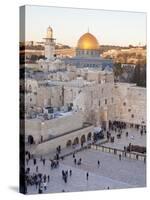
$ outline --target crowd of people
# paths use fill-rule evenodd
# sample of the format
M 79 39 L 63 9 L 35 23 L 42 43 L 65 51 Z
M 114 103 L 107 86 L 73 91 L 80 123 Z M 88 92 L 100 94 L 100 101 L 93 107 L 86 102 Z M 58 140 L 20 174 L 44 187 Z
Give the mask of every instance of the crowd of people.
M 40 194 L 46 191 L 49 183 L 50 181 L 50 174 L 51 172 L 47 175 L 43 173 L 39 172 L 39 162 L 41 162 L 44 168 L 47 162 L 47 165 L 49 162 L 50 170 L 52 170 L 58 168 L 60 160 L 47 160 L 41 156 L 39 159 L 37 158 L 33 155 L 28 151 L 26 151 L 26 161 L 25 180 L 25 185 L 26 193 L 28 193 L 28 187 L 30 186 L 34 186 L 37 192 L 38 193 Z M 68 169 L 70 170 L 62 170 L 62 179 L 66 184 L 68 181 L 69 176 L 71 178 L 73 173 L 72 169 Z M 82 163 L 82 158 L 77 159 L 75 151 L 72 155 L 73 159 L 74 165 L 81 165 Z M 86 172 L 86 177 L 85 177 L 88 182 L 89 179 L 89 172 Z M 35 172 L 34 172 L 30 169 L 30 165 L 31 166 L 35 167 Z M 97 164 L 97 166 L 100 167 L 100 162 L 98 159 Z M 64 189 L 63 191 L 65 191 Z
M 36 189 L 38 193 L 44 193 L 42 192 L 47 190 L 47 186 L 50 181 L 50 175 L 48 175 L 36 172 L 37 173 L 32 173 L 30 172 L 30 168 L 28 167 L 25 172 L 25 182 L 26 194 L 28 191 L 28 187 L 31 186 L 35 186 Z

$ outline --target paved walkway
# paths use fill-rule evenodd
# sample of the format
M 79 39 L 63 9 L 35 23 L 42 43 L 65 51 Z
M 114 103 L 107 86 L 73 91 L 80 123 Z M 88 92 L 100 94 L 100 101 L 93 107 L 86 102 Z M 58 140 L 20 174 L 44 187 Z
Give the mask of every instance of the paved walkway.
M 144 162 L 130 159 L 124 159 L 120 161 L 116 155 L 100 152 L 95 150 L 89 149 L 76 154 L 76 159 L 82 158 L 82 162 L 81 166 L 74 165 L 72 155 L 65 158 L 60 164 L 59 168 L 51 170 L 50 165 L 50 161 L 46 159 L 46 163 L 45 167 L 40 160 L 38 160 L 39 172 L 45 174 L 50 175 L 50 182 L 47 189 L 44 193 L 62 192 L 63 190 L 66 192 L 93 190 L 107 189 L 108 187 L 111 189 L 119 188 L 140 187 L 144 187 L 146 180 L 146 166 Z M 72 169 L 72 176 L 68 178 L 68 182 L 66 183 L 62 180 L 62 176 L 61 174 L 62 170 L 69 170 Z M 33 194 L 38 192 L 35 186 L 28 186 L 28 193 Z M 36 166 L 33 165 L 33 161 L 31 159 L 28 166 L 31 170 L 31 173 L 35 172 Z M 89 181 L 86 180 L 86 174 L 87 170 L 89 173 Z M 97 160 L 100 160 L 100 168 L 97 164 Z
M 120 139 L 117 139 L 117 135 L 118 133 L 113 132 L 115 131 L 109 131 L 111 132 L 111 136 L 114 136 L 115 138 L 115 139 L 114 143 L 108 142 L 110 143 L 105 143 L 105 145 L 103 146 L 110 147 L 124 150 L 124 146 L 128 146 L 129 144 L 130 143 L 134 145 L 145 146 L 146 146 L 146 136 L 144 133 L 141 137 L 140 130 L 138 132 L 137 129 L 133 128 L 129 128 L 124 130 L 123 129 L 122 134 Z M 128 137 L 126 137 L 126 132 L 128 132 Z

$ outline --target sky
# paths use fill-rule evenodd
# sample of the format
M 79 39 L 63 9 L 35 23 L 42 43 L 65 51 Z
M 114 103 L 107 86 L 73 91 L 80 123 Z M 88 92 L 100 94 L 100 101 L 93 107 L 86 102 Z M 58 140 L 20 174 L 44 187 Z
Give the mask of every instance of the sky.
M 66 44 L 73 47 L 76 47 L 78 39 L 85 33 L 88 31 L 96 37 L 100 45 L 113 45 L 128 46 L 129 44 L 136 45 L 146 45 L 146 13 L 140 12 L 111 11 L 105 10 L 87 9 L 65 8 L 58 7 L 38 6 L 26 6 L 26 37 L 26 41 L 43 41 L 43 39 L 46 35 L 46 30 L 49 25 L 53 28 L 53 35 L 56 39 L 56 43 Z

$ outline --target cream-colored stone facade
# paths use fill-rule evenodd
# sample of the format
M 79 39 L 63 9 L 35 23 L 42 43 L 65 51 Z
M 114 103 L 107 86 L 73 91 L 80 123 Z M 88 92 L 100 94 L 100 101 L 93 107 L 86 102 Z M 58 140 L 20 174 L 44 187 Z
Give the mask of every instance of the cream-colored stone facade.
M 28 92 L 32 88 L 32 91 L 27 93 L 26 98 L 26 103 L 28 107 L 33 106 L 41 108 L 41 109 L 47 106 L 56 107 L 68 106 L 68 105 L 72 104 L 75 111 L 82 111 L 83 113 L 85 122 L 89 122 L 95 125 L 101 125 L 111 120 L 115 120 L 127 122 L 135 124 L 141 124 L 141 125 L 146 123 L 146 88 L 137 87 L 132 84 L 119 83 L 115 84 L 113 81 L 113 76 L 112 72 L 104 72 L 87 70 L 85 71 L 80 71 L 80 77 L 70 81 L 57 80 L 38 82 L 34 80 L 27 80 L 28 83 L 26 85 Z M 79 74 L 79 70 L 77 73 Z
M 72 112 L 63 113 L 66 115 L 60 117 L 49 120 L 45 120 L 34 118 L 36 119 L 26 119 L 25 122 L 25 129 L 26 135 L 25 133 L 26 143 L 30 139 L 28 138 L 32 136 L 34 140 L 35 144 L 39 144 L 37 146 L 32 153 L 37 154 L 44 154 L 46 153 L 55 151 L 60 144 L 61 148 L 65 148 L 66 146 L 70 146 L 74 144 L 81 144 L 83 139 L 84 142 L 88 141 L 88 137 L 90 133 L 90 138 L 92 138 L 93 130 L 93 125 L 89 124 L 85 124 L 82 112 L 78 112 L 70 111 Z
M 135 124 L 146 125 L 146 89 L 144 88 L 134 86 L 136 85 L 130 84 L 123 84 L 119 83 L 114 86 L 115 106 L 115 111 L 116 119 L 126 122 Z
M 41 136 L 43 136 L 43 140 L 46 140 L 52 137 L 55 137 L 64 133 L 73 131 L 74 130 L 81 128 L 83 125 L 83 117 L 82 113 L 78 112 L 67 112 L 67 114 L 63 116 L 58 116 L 60 117 L 48 120 L 43 120 L 42 118 L 28 119 L 25 120 L 25 124 L 26 136 L 32 135 L 35 140 L 36 143 L 39 143 L 41 139 Z M 74 123 L 75 122 L 77 123 Z
M 62 106 L 62 87 L 60 86 L 51 86 L 39 85 L 37 95 L 37 106 L 40 107 L 52 106 L 53 107 L 58 107 Z
M 77 139 L 81 145 L 81 141 L 84 136 L 85 136 L 85 141 L 89 140 L 88 139 L 89 132 L 90 133 L 91 133 L 94 127 L 92 126 L 87 126 L 89 127 L 84 127 L 79 130 L 76 130 L 69 133 L 70 134 L 63 135 L 60 137 L 55 138 L 45 142 L 38 145 L 37 148 L 32 152 L 35 154 L 40 154 L 38 155 L 45 154 L 46 154 L 50 152 L 55 152 L 57 147 L 60 145 L 62 149 L 67 147 L 69 143 L 70 143 L 72 146 Z
M 44 45 L 45 47 L 45 55 L 46 59 L 40 59 L 36 64 L 26 64 L 25 68 L 27 72 L 25 83 L 25 130 L 26 142 L 31 143 L 31 140 L 38 144 L 34 153 L 40 154 L 44 154 L 50 151 L 55 151 L 60 144 L 62 148 L 64 148 L 73 144 L 81 144 L 92 138 L 93 131 L 94 127 L 103 127 L 108 128 L 109 120 L 113 121 L 115 120 L 133 124 L 146 125 L 146 88 L 137 87 L 132 84 L 114 83 L 114 76 L 112 70 L 111 70 L 105 66 L 105 68 L 98 67 L 82 68 L 67 64 L 54 55 L 55 45 L 55 40 L 53 37 L 53 31 L 51 27 L 48 27 Z M 110 55 L 116 54 L 116 50 L 109 51 Z M 85 57 L 89 57 L 88 53 Z M 41 74 L 37 74 L 39 70 Z M 143 50 L 137 49 L 141 52 Z M 131 51 L 131 49 L 125 51 Z M 93 52 L 90 49 L 89 52 Z M 28 76 L 31 71 L 32 73 Z

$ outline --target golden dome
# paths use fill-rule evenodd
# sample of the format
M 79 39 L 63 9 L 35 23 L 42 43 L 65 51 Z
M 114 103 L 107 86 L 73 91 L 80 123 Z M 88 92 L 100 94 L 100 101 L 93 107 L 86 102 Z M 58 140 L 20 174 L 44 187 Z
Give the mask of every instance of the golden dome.
M 78 41 L 77 48 L 80 49 L 85 49 L 94 50 L 98 50 L 99 48 L 99 44 L 96 38 L 90 33 L 88 32 L 86 33 L 80 37 L 80 39 Z

